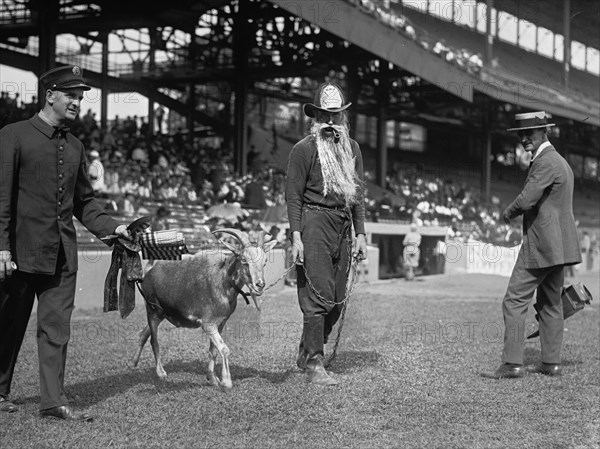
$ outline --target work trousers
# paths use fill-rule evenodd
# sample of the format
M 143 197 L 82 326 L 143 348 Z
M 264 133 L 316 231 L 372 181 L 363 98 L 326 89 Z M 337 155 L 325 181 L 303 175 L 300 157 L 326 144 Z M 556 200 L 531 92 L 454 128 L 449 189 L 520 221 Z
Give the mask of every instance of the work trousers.
M 17 359 L 32 310 L 35 297 L 38 297 L 37 318 L 37 337 L 41 401 L 40 410 L 69 404 L 64 389 L 64 376 L 68 342 L 70 337 L 70 322 L 73 309 L 76 284 L 76 272 L 69 272 L 61 246 L 55 275 L 34 274 L 17 271 L 10 277 L 0 284 L 0 396 L 8 396 Z
M 350 258 L 351 244 L 350 232 L 351 228 L 351 218 L 349 213 L 344 211 L 304 206 L 301 225 L 301 235 L 304 246 L 304 266 L 297 266 L 297 287 L 299 303 L 304 319 L 303 333 L 300 344 L 300 351 L 304 351 L 307 360 L 319 355 L 323 356 L 324 346 L 343 309 L 343 304 L 334 304 L 333 302 L 339 303 L 345 298 Z
M 564 266 L 560 265 L 546 268 L 532 269 L 525 268 L 524 262 L 521 254 L 519 254 L 510 279 L 506 293 L 503 300 L 503 311 L 505 327 L 502 361 L 506 363 L 517 364 L 523 364 L 524 339 L 526 315 L 535 290 L 537 289 L 536 302 L 536 307 L 539 317 L 539 327 L 542 363 L 555 364 L 560 363 L 564 328 L 563 308 L 561 296 L 564 279 Z

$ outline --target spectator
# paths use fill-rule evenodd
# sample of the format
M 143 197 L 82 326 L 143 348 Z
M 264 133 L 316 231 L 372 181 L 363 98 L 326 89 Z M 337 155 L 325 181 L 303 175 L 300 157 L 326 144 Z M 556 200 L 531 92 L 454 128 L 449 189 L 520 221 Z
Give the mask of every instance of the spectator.
M 160 105 L 155 109 L 156 131 L 158 134 L 162 134 L 163 130 L 163 121 L 165 113 L 165 109 Z
M 260 179 L 252 179 L 246 186 L 244 195 L 245 199 L 245 202 L 249 207 L 262 208 L 266 207 L 265 195 L 264 188 L 264 184 L 258 181 Z
M 98 151 L 92 150 L 90 154 L 91 163 L 88 169 L 88 173 L 92 187 L 95 193 L 103 193 L 106 191 L 105 176 L 105 170 Z
M 404 249 L 403 254 L 403 262 L 404 262 L 406 281 L 412 281 L 415 276 L 414 270 L 419 266 L 421 235 L 417 232 L 418 226 L 413 222 L 410 226 L 410 231 L 406 235 L 403 240 Z
M 585 269 L 588 271 L 592 270 L 593 262 L 593 258 L 591 248 L 591 239 L 589 234 L 587 231 L 583 231 L 581 240 L 581 244 L 582 260 L 585 261 Z
M 171 211 L 164 206 L 160 206 L 156 211 L 155 216 L 152 221 L 151 226 L 151 231 L 158 231 L 165 230 L 169 229 L 168 217 L 171 215 Z

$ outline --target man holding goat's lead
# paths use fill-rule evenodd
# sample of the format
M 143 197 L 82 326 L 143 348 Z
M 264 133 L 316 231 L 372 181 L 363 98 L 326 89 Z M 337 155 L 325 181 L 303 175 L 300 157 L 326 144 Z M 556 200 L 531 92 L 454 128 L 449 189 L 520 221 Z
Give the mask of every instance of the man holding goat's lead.
M 286 196 L 293 250 L 292 257 L 296 264 L 298 279 L 297 285 L 299 304 L 303 314 L 303 330 L 296 364 L 305 371 L 309 382 L 320 385 L 336 385 L 337 381 L 323 367 L 324 346 L 342 311 L 352 256 L 362 261 L 366 256 L 363 160 L 359 145 L 349 137 L 348 122 L 345 110 L 352 104 L 345 102 L 342 90 L 336 83 L 324 83 L 316 91 L 314 104 L 304 104 L 303 111 L 311 120 L 310 134 L 295 145 L 290 154 L 287 171 Z M 352 224 L 356 238 L 355 246 L 352 251 Z

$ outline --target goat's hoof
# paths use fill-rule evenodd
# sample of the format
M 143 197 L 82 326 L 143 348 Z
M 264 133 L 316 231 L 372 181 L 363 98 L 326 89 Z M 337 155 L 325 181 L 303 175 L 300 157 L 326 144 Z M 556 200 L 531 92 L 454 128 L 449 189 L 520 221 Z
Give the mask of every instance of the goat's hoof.
M 160 379 L 164 379 L 168 376 L 167 375 L 166 371 L 162 370 L 161 371 L 157 370 L 156 374 Z
M 232 390 L 233 386 L 233 384 L 231 383 L 224 383 L 220 382 L 219 385 L 220 389 L 224 392 L 228 392 Z
M 220 384 L 218 380 L 214 374 L 210 373 L 211 374 L 207 374 L 206 378 L 211 385 L 214 386 L 219 386 Z

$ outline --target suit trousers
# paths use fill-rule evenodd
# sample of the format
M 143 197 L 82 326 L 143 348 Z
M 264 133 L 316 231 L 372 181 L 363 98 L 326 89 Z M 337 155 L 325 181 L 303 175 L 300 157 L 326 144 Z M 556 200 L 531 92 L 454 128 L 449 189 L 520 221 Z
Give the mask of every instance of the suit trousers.
M 564 279 L 564 265 L 559 265 L 546 268 L 532 269 L 526 269 L 520 252 L 513 270 L 503 302 L 503 311 L 505 327 L 502 362 L 522 365 L 524 357 L 524 341 L 526 315 L 535 290 L 537 289 L 536 301 L 539 318 L 539 326 L 542 363 L 557 364 L 561 362 L 561 355 L 564 327 L 563 309 L 561 296 Z
M 11 383 L 17 359 L 26 330 L 36 295 L 38 299 L 37 316 L 37 338 L 39 365 L 41 410 L 69 404 L 64 389 L 64 376 L 68 342 L 70 337 L 70 324 L 74 303 L 77 272 L 68 272 L 63 251 L 59 255 L 58 269 L 54 275 L 36 274 L 15 271 L 13 275 L 0 285 L 0 396 L 6 396 L 10 393 Z
M 297 288 L 300 307 L 303 313 L 304 323 L 303 335 L 300 344 L 300 350 L 304 350 L 308 360 L 317 355 L 323 355 L 323 344 L 327 342 L 328 337 L 339 318 L 344 304 L 333 304 L 341 302 L 345 298 L 351 247 L 350 233 L 351 225 L 350 216 L 344 211 L 319 208 L 315 209 L 304 206 L 303 210 L 302 223 L 302 241 L 304 245 L 304 266 L 297 266 Z M 320 335 L 307 335 L 307 333 L 317 333 Z

